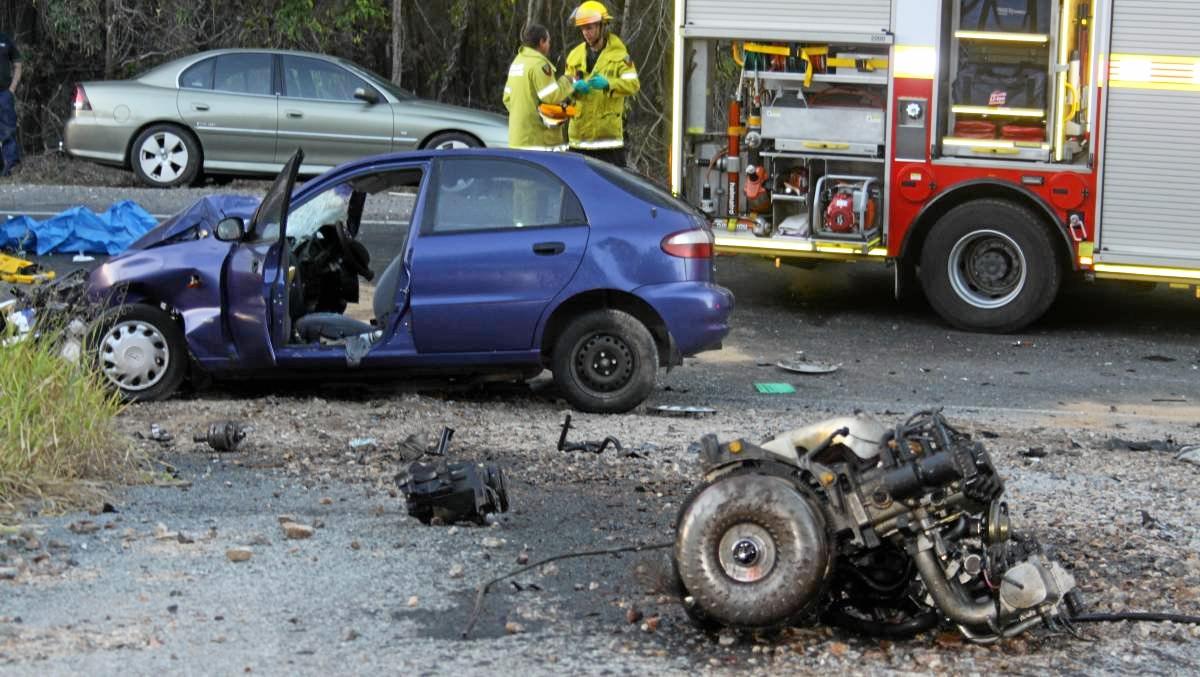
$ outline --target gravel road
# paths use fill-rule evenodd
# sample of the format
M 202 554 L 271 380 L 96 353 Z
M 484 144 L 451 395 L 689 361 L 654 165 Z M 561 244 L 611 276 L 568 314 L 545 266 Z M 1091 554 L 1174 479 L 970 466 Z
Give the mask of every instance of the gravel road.
M 1093 611 L 1150 610 L 1200 614 L 1199 467 L 1176 459 L 1174 448 L 1200 441 L 1195 308 L 1180 296 L 1103 290 L 1071 291 L 1039 325 L 1017 336 L 988 336 L 949 331 L 924 307 L 897 306 L 887 298 L 887 270 L 773 271 L 766 262 L 738 259 L 717 264 L 739 301 L 727 346 L 663 375 L 647 407 L 623 416 L 574 415 L 572 440 L 598 440 L 611 433 L 638 455 L 570 455 L 554 450 L 565 408 L 542 377 L 531 386 L 449 391 L 444 384 L 356 386 L 296 382 L 225 385 L 164 403 L 130 406 L 117 421 L 124 435 L 161 462 L 158 484 L 116 489 L 111 512 L 33 515 L 0 542 L 0 669 L 6 674 L 301 674 L 411 672 L 423 674 L 781 674 L 815 670 L 859 673 L 1195 673 L 1200 629 L 1173 624 L 1123 623 L 1086 627 L 1087 642 L 1041 629 L 991 647 L 966 646 L 951 633 L 932 633 L 909 642 L 880 642 L 817 626 L 758 636 L 708 635 L 690 625 L 671 592 L 662 551 L 568 560 L 518 576 L 489 593 L 471 639 L 461 639 L 479 583 L 516 568 L 523 551 L 531 561 L 567 552 L 671 541 L 671 520 L 699 474 L 694 444 L 703 433 L 761 439 L 814 420 L 864 409 L 889 424 L 927 406 L 943 406 L 951 423 L 982 436 L 1006 480 L 1015 521 L 1038 535 L 1078 580 Z M 514 508 L 491 526 L 424 526 L 407 516 L 392 477 L 444 426 L 455 428 L 451 457 L 496 461 L 509 473 Z M 215 454 L 190 437 L 226 418 L 251 425 L 246 442 L 236 453 Z M 810 359 L 842 365 L 834 375 L 797 377 L 772 366 L 804 349 Z M 662 418 L 648 408 L 660 404 L 696 404 L 717 407 L 718 414 L 698 419 Z M 765 381 L 792 382 L 795 395 L 758 395 L 751 385 Z M 280 516 L 314 527 L 308 539 L 286 539 Z M 174 435 L 171 444 L 149 440 L 151 424 Z M 230 562 L 228 552 L 247 547 L 250 560 Z

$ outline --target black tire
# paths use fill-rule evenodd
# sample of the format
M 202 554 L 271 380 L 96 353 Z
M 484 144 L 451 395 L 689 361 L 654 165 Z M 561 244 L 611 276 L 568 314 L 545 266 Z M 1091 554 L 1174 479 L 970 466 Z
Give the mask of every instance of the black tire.
M 978 200 L 955 207 L 937 221 L 921 252 L 920 279 L 929 303 L 951 325 L 969 331 L 1004 333 L 1018 331 L 1041 317 L 1053 302 L 1061 283 L 1062 274 L 1050 233 L 1036 214 L 1022 206 L 1002 200 Z
M 768 474 L 738 474 L 719 480 L 703 489 L 681 517 L 675 541 L 675 562 L 682 584 L 697 608 L 693 616 L 740 628 L 770 628 L 785 624 L 813 609 L 821 596 L 830 570 L 830 554 L 823 516 L 789 480 Z M 747 558 L 739 563 L 737 555 Z
M 190 131 L 178 125 L 163 123 L 147 127 L 134 141 L 129 150 L 129 160 L 132 171 L 140 182 L 150 187 L 167 188 L 190 185 L 198 180 L 203 160 L 201 147 Z
M 555 381 L 565 398 L 579 411 L 598 413 L 622 413 L 634 408 L 645 400 L 655 387 L 658 367 L 658 352 L 649 330 L 634 316 L 619 310 L 607 309 L 587 313 L 574 319 L 556 341 L 552 355 L 552 369 Z
M 461 132 L 444 132 L 433 136 L 423 147 L 429 149 L 460 148 L 464 147 L 471 148 L 485 147 L 483 143 L 472 135 Z
M 185 378 L 189 356 L 183 333 L 171 316 L 159 308 L 143 304 L 130 304 L 108 311 L 99 318 L 89 344 L 95 355 L 97 369 L 109 385 L 115 388 L 126 401 L 156 401 L 166 399 L 176 392 Z

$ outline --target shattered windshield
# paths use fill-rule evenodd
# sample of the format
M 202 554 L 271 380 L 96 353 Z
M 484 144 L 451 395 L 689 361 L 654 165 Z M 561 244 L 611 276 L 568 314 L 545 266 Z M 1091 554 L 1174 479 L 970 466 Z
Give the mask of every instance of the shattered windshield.
M 289 217 L 288 226 L 288 236 L 298 241 L 310 238 L 324 225 L 340 222 L 347 223 L 353 188 L 347 183 L 342 183 L 322 192 L 312 199 L 295 209 Z

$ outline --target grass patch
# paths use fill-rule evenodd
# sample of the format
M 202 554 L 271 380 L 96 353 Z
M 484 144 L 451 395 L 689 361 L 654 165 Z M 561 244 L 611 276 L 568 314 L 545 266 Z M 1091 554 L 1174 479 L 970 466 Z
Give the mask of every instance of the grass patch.
M 39 510 L 65 510 L 102 497 L 106 483 L 133 478 L 144 459 L 117 431 L 114 420 L 124 407 L 120 399 L 86 358 L 74 364 L 60 355 L 66 329 L 42 329 L 37 340 L 26 339 L 0 346 L 0 511 L 13 511 L 29 499 L 40 503 Z

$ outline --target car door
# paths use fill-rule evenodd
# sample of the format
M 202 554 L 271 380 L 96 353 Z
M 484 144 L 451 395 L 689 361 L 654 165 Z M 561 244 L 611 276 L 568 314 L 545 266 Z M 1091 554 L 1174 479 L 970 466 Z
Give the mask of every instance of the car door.
M 286 344 L 291 331 L 287 304 L 289 248 L 286 244 L 286 221 L 296 177 L 304 156 L 303 151 L 297 151 L 284 167 L 260 204 L 247 227 L 245 237 L 232 246 L 224 276 L 225 295 L 227 307 L 224 315 L 242 368 L 260 368 L 273 366 L 275 362 L 275 347 Z
M 582 261 L 589 230 L 579 200 L 564 182 L 536 163 L 511 158 L 463 156 L 439 158 L 429 185 L 420 231 L 412 247 L 411 311 L 416 348 L 422 353 L 518 351 L 531 349 L 535 327 L 548 304 L 570 281 Z
M 280 162 L 300 147 L 304 148 L 307 160 L 306 172 L 320 170 L 357 158 L 390 151 L 393 132 L 393 117 L 391 107 L 380 92 L 358 76 L 334 63 L 316 58 L 285 54 L 281 56 L 283 94 L 280 100 L 279 139 L 276 156 Z M 355 92 L 360 90 L 365 98 L 356 98 Z
M 202 145 L 206 169 L 260 169 L 279 165 L 283 160 L 276 161 L 278 105 L 275 86 L 273 54 L 264 52 L 238 52 L 220 54 L 196 63 L 182 72 L 179 79 L 180 89 L 177 101 L 181 116 L 195 132 Z

